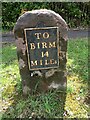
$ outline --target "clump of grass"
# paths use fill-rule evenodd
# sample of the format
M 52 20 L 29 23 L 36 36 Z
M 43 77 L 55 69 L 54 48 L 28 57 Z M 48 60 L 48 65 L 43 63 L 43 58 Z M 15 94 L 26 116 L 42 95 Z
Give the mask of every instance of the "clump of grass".
M 12 117 L 10 118 L 17 116 L 15 117 L 22 118 L 33 118 L 31 117 L 39 118 L 43 117 L 47 118 L 58 117 L 62 117 L 63 115 L 63 111 L 64 113 L 63 109 L 60 108 L 63 108 L 63 102 L 59 97 L 56 91 L 53 92 L 49 91 L 48 93 L 44 93 L 43 95 L 43 93 L 37 96 L 33 96 L 33 95 L 28 97 L 27 99 L 22 99 L 18 101 L 16 106 L 14 108 L 12 113 L 12 110 L 8 109 L 10 110 L 6 113 L 10 114 L 10 116 L 5 115 L 7 116 L 3 116 L 5 117 Z

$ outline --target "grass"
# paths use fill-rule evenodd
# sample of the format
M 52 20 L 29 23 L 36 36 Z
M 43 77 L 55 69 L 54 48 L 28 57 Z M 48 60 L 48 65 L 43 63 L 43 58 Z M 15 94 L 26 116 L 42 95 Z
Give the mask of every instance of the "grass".
M 60 91 L 54 90 L 56 91 L 50 91 L 47 93 L 43 93 L 39 95 L 35 96 L 35 95 L 28 96 L 28 98 L 23 97 L 22 94 L 21 81 L 19 73 L 17 57 L 16 52 L 16 48 L 14 44 L 10 44 L 3 46 L 2 53 L 2 60 L 3 62 L 0 67 L 1 80 L 0 81 L 0 90 L 2 93 L 0 103 L 2 106 L 2 110 L 0 110 L 3 118 L 17 118 L 17 117 L 21 118 L 25 117 L 30 118 L 34 117 L 42 118 L 40 117 L 51 118 L 58 118 L 62 117 L 67 118 L 88 118 L 88 114 L 89 106 L 87 103 L 86 98 L 88 91 L 88 41 L 85 37 L 84 39 L 70 40 L 68 42 L 68 46 L 67 59 L 68 57 L 67 64 L 67 91 L 65 105 L 63 105 L 63 96 L 61 97 L 60 98 L 59 93 L 63 91 Z M 64 110 L 63 111 L 62 106 L 64 106 Z

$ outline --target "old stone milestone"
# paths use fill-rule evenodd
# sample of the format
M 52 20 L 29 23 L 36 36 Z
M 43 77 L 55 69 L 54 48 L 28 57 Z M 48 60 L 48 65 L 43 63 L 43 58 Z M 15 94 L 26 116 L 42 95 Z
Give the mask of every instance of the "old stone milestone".
M 34 92 L 44 92 L 50 89 L 66 89 L 66 83 L 67 79 L 66 74 L 66 64 L 67 40 L 67 33 L 68 27 L 64 19 L 58 14 L 53 11 L 44 9 L 40 9 L 42 10 L 37 10 L 29 11 L 25 13 L 19 17 L 14 28 L 15 40 L 16 38 L 17 53 L 19 64 L 20 73 L 22 81 L 23 90 L 23 94 L 26 94 Z

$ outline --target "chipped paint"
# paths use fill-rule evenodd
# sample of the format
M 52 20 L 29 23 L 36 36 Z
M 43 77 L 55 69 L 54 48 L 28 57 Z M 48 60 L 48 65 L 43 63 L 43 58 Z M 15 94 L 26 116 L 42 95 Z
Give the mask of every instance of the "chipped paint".
M 48 70 L 45 74 L 45 78 L 47 78 L 53 76 L 56 71 L 58 70 L 54 69 L 50 69 L 52 70 Z
M 25 85 L 23 88 L 23 94 L 25 94 L 25 95 L 30 92 L 30 88 Z
M 50 85 L 50 86 L 47 87 L 49 88 L 60 88 L 62 85 L 54 82 L 54 80 Z
M 31 77 L 33 77 L 35 75 L 42 77 L 43 76 L 41 72 L 39 71 L 34 71 L 31 73 Z
M 63 84 L 57 83 L 56 84 L 54 80 L 48 87 L 49 89 L 52 88 L 56 88 L 57 89 L 61 87 L 65 88 L 66 86 L 66 82 Z
M 26 46 L 27 45 L 23 44 L 22 51 L 23 55 L 25 55 L 26 50 Z
M 26 66 L 24 61 L 22 60 L 24 59 L 19 59 L 19 68 L 21 69 L 25 67 Z
M 22 52 L 23 54 L 24 55 L 25 55 L 26 49 L 26 44 L 24 44 L 23 38 L 18 38 L 16 41 L 17 50 Z

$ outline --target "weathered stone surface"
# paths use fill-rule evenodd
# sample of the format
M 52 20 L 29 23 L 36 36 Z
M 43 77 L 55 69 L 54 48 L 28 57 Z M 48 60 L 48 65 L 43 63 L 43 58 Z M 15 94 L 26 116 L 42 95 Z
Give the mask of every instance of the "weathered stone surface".
M 67 59 L 66 61 L 67 43 L 67 38 L 68 40 L 67 33 L 68 27 L 64 19 L 58 14 L 53 11 L 44 9 L 40 10 L 37 10 L 29 11 L 20 16 L 14 28 L 14 32 L 16 40 L 17 49 L 17 53 L 19 62 L 20 72 L 22 80 L 23 86 L 23 93 L 25 93 L 31 92 L 34 90 L 36 90 L 36 92 L 41 92 L 46 91 L 52 88 L 66 88 L 66 65 Z M 25 39 L 24 29 L 27 28 L 37 28 L 40 27 L 59 27 L 59 64 L 59 68 L 52 69 L 42 70 L 29 71 L 27 56 L 26 42 Z M 25 88 L 25 92 L 24 91 Z M 27 88 L 29 89 L 26 89 Z

